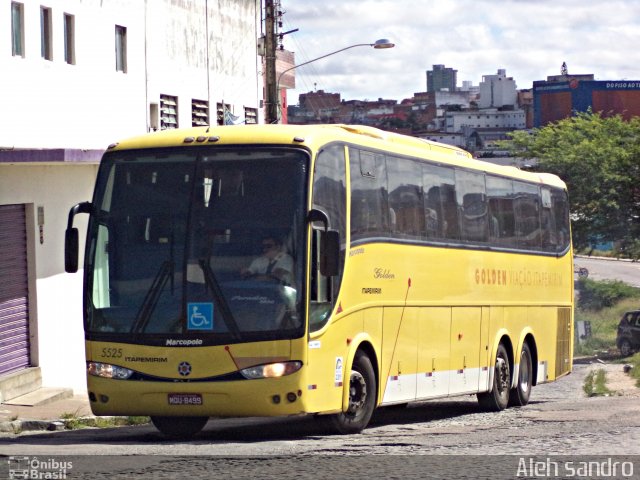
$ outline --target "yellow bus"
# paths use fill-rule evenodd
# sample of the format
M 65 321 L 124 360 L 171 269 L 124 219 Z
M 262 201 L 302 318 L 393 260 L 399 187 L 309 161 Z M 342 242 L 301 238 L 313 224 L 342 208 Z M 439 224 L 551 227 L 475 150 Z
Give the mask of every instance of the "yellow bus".
M 362 126 L 344 125 L 247 125 L 170 130 L 137 137 L 109 146 L 102 159 L 92 200 L 71 208 L 65 242 L 66 271 L 78 271 L 78 231 L 73 225 L 76 213 L 90 214 L 84 258 L 84 309 L 88 394 L 95 415 L 147 415 L 164 434 L 186 436 L 199 432 L 210 417 L 316 414 L 340 433 L 362 432 L 377 407 L 462 395 L 476 395 L 483 408 L 496 411 L 527 404 L 533 387 L 571 372 L 573 327 L 573 275 L 568 200 L 565 184 L 555 176 L 481 162 L 462 149 Z

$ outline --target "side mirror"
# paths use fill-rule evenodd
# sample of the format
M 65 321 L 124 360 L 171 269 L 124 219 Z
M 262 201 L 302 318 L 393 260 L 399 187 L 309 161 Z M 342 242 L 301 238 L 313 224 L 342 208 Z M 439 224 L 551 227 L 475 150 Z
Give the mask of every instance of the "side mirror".
M 73 273 L 77 272 L 78 268 L 79 242 L 79 234 L 77 228 L 67 228 L 65 232 L 65 271 L 68 273 Z
M 76 214 L 81 213 L 86 213 L 91 214 L 92 210 L 92 204 L 89 202 L 83 202 L 73 206 L 69 211 L 67 228 L 65 232 L 65 271 L 68 273 L 73 273 L 77 272 L 78 268 L 79 242 L 79 236 L 78 229 L 73 227 L 73 221 Z

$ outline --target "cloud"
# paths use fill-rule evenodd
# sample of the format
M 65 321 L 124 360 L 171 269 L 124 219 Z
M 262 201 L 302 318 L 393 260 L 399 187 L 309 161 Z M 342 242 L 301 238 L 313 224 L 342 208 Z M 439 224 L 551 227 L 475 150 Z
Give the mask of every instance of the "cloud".
M 559 74 L 562 62 L 566 60 L 570 73 L 593 73 L 597 79 L 640 79 L 640 56 L 638 26 L 640 22 L 640 1 L 620 0 L 379 0 L 283 0 L 285 29 L 296 28 L 301 30 L 285 37 L 285 48 L 294 51 L 299 63 L 353 44 L 373 42 L 379 38 L 389 38 L 397 44 L 394 49 L 378 51 L 361 47 L 337 54 L 296 70 L 298 89 L 289 93 L 290 103 L 296 103 L 297 95 L 316 88 L 341 93 L 343 99 L 406 98 L 416 92 L 426 90 L 426 73 L 435 63 L 458 69 L 458 81 L 469 80 L 478 85 L 484 75 L 495 74 L 498 68 L 507 69 L 507 75 L 514 77 L 519 88 L 531 88 L 533 81 Z

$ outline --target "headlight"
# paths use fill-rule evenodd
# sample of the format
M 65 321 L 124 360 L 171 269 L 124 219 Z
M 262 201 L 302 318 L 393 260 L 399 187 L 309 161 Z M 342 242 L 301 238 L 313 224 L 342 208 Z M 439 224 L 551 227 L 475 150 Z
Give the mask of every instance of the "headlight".
M 299 370 L 302 366 L 302 362 L 298 361 L 290 361 L 288 362 L 281 362 L 256 366 L 243 369 L 239 371 L 244 377 L 248 379 L 271 378 L 289 375 Z
M 96 362 L 88 362 L 87 370 L 90 375 L 106 378 L 119 379 L 127 379 L 131 377 L 135 373 L 131 370 L 123 367 L 104 363 Z

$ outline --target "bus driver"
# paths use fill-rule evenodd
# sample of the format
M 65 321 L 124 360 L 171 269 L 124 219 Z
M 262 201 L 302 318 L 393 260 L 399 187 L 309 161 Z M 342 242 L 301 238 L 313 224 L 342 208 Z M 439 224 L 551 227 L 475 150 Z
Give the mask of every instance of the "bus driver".
M 248 268 L 241 269 L 241 273 L 243 277 L 247 277 L 251 276 L 260 280 L 274 279 L 285 285 L 293 285 L 293 258 L 283 250 L 282 242 L 273 237 L 265 237 L 262 241 L 262 247 L 263 253 L 252 261 Z

